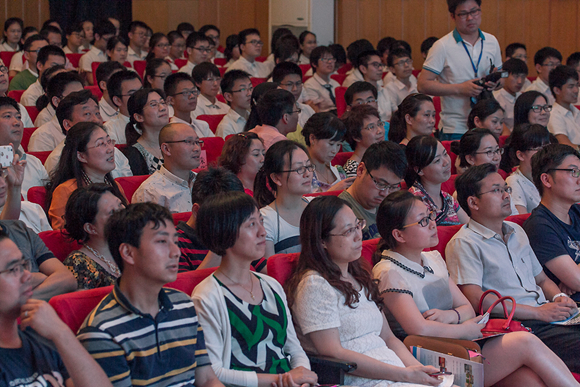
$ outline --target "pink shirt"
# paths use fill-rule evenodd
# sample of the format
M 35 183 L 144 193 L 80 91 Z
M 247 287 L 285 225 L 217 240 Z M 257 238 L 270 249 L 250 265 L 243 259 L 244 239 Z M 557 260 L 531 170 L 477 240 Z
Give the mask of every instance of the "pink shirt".
M 288 139 L 279 132 L 277 128 L 267 125 L 256 126 L 256 127 L 249 131 L 256 134 L 263 140 L 266 151 L 268 150 L 270 146 L 279 141 L 286 140 Z

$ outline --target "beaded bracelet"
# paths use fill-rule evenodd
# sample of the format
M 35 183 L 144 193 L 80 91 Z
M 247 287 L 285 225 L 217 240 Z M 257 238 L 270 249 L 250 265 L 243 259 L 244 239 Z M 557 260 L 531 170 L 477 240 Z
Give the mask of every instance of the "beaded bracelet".
M 452 310 L 457 314 L 458 320 L 457 324 L 460 324 L 460 315 L 458 311 L 454 308 Z

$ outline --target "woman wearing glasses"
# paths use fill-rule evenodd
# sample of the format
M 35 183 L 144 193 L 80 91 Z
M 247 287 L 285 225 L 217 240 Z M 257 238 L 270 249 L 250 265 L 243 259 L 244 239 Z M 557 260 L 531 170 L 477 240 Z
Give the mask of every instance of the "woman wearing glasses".
M 102 125 L 91 122 L 81 122 L 73 126 L 67 133 L 67 139 L 57 166 L 47 186 L 47 193 L 46 206 L 53 229 L 63 229 L 64 223 L 65 207 L 72 192 L 79 188 L 95 183 L 104 183 L 110 186 L 117 197 L 124 196 L 122 190 L 111 176 L 110 172 L 115 168 L 114 151 L 114 142 L 109 136 Z
M 388 139 L 405 146 L 413 137 L 421 135 L 430 135 L 433 133 L 435 124 L 435 109 L 432 98 L 424 94 L 415 93 L 407 96 L 399 106 L 397 111 L 393 113 L 390 124 Z
M 311 161 L 305 148 L 301 145 L 289 140 L 284 140 L 271 145 L 265 156 L 264 164 L 256 176 L 254 187 L 254 197 L 261 208 L 260 212 L 264 219 L 264 226 L 266 230 L 266 252 L 264 257 L 267 258 L 274 254 L 300 252 L 300 240 L 299 227 L 300 217 L 308 202 L 303 196 L 312 192 L 312 182 L 313 172 L 315 168 Z
M 356 172 L 359 165 L 365 152 L 372 144 L 380 142 L 384 140 L 384 122 L 381 121 L 379 113 L 377 109 L 367 104 L 363 104 L 354 106 L 340 118 L 346 127 L 345 141 L 349 144 L 354 151 L 352 155 L 346 162 L 344 166 L 344 171 L 348 177 L 356 177 Z
M 335 166 L 331 165 L 331 161 L 335 157 L 339 150 L 346 131 L 345 127 L 341 120 L 331 113 L 316 113 L 308 119 L 302 131 L 308 151 L 315 169 L 312 182 L 313 192 L 337 191 L 341 191 L 349 187 L 353 182 L 355 177 L 347 177 L 341 166 Z
M 261 214 L 255 201 L 249 196 L 240 192 L 230 192 L 207 199 L 197 213 L 197 228 L 200 241 L 213 252 L 221 256 L 221 263 L 216 271 L 195 287 L 192 297 L 200 323 L 204 331 L 205 342 L 213 369 L 219 380 L 226 385 L 249 386 L 285 386 L 316 385 L 317 377 L 310 369 L 310 364 L 296 336 L 283 288 L 276 280 L 263 274 L 250 271 L 251 263 L 262 258 L 266 249 L 266 235 Z
M 378 290 L 386 307 L 384 311 L 390 326 L 396 336 L 402 339 L 409 334 L 471 340 L 482 337 L 481 330 L 485 324 L 478 324 L 482 317 L 476 315 L 469 302 L 449 276 L 446 265 L 438 251 L 423 251 L 438 244 L 435 214 L 418 198 L 405 190 L 389 195 L 381 204 L 377 212 L 377 225 L 382 238 L 374 259 L 373 277 L 379 281 Z M 500 385 L 553 386 L 577 385 L 563 362 L 533 334 L 526 332 L 515 332 L 481 342 L 485 377 L 484 386 L 492 386 L 500 381 Z
M 165 80 L 168 76 L 172 74 L 172 69 L 169 63 L 165 59 L 159 58 L 153 58 L 147 62 L 144 75 L 144 79 L 145 79 L 143 87 L 153 89 L 164 90 L 164 84 Z
M 431 213 L 435 214 L 436 226 L 447 226 L 467 223 L 469 217 L 450 194 L 441 190 L 441 185 L 451 177 L 451 160 L 445 148 L 434 136 L 415 136 L 407 145 L 406 154 L 408 165 L 407 174 L 405 180 L 410 192 L 421 199 Z
M 170 45 L 169 40 L 166 35 L 160 32 L 151 35 L 149 52 L 145 59 L 146 61 L 150 61 L 152 59 L 165 59 L 169 55 L 170 49 Z M 175 64 L 171 64 L 171 70 L 178 70 L 178 68 Z
M 480 100 L 472 109 L 468 117 L 467 124 L 469 130 L 477 128 L 483 128 L 488 129 L 498 138 L 503 135 L 508 135 L 512 132 L 503 124 L 504 116 L 504 110 L 496 100 L 492 98 L 493 99 L 488 99 Z
M 163 91 L 156 89 L 145 88 L 137 91 L 130 97 L 127 104 L 130 120 L 126 127 L 125 131 L 127 140 L 127 147 L 122 150 L 129 162 L 133 175 L 149 175 L 160 169 L 163 163 L 163 157 L 160 149 L 159 138 L 159 134 L 162 128 L 169 123 L 168 108 Z
M 357 363 L 357 370 L 345 375 L 344 385 L 371 386 L 397 386 L 438 385 L 441 381 L 428 375 L 438 371 L 435 367 L 421 365 L 411 354 L 401 341 L 394 336 L 381 310 L 383 306 L 376 282 L 372 278 L 369 263 L 361 257 L 362 245 L 362 230 L 365 222 L 358 219 L 348 205 L 342 199 L 332 196 L 316 197 L 304 211 L 300 223 L 300 233 L 303 245 L 296 270 L 285 286 L 300 342 L 306 351 Z
M 527 91 L 520 95 L 516 100 L 514 107 L 514 127 L 520 124 L 526 123 L 535 124 L 539 124 L 547 127 L 550 117 L 550 113 L 552 109 L 552 105 L 549 105 L 548 101 L 545 95 L 537 91 Z

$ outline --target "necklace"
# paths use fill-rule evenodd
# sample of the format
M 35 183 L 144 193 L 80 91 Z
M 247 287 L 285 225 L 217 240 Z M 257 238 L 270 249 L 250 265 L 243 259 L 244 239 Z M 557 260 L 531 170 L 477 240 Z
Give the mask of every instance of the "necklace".
M 107 264 L 110 269 L 115 276 L 118 277 L 122 274 L 121 273 L 117 265 L 113 262 L 104 256 L 102 255 L 96 250 L 92 248 L 87 244 L 83 245 L 96 257 L 100 259 Z
M 221 271 L 220 273 L 222 274 L 232 282 L 233 284 L 238 285 L 248 292 L 249 292 L 252 299 L 253 300 L 255 300 L 255 296 L 253 294 L 253 285 L 252 274 L 250 273 L 251 288 L 252 289 L 248 290 L 239 283 L 236 282 L 231 279 L 225 272 Z

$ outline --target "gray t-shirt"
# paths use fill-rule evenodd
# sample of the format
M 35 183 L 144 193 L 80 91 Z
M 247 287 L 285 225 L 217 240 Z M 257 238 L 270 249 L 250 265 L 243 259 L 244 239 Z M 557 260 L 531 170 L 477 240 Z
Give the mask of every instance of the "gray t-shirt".
M 23 258 L 31 261 L 32 266 L 31 271 L 34 272 L 38 272 L 41 264 L 51 258 L 55 258 L 54 254 L 48 249 L 44 243 L 36 233 L 25 225 L 22 221 L 14 220 L 0 220 L 0 227 L 7 233 L 9 238 L 15 243 L 23 254 Z
M 345 190 L 338 197 L 348 202 L 356 217 L 360 219 L 365 219 L 366 225 L 362 232 L 363 236 L 363 240 L 367 240 L 377 238 L 381 237 L 380 236 L 378 229 L 376 225 L 376 213 L 369 211 L 364 208 Z

